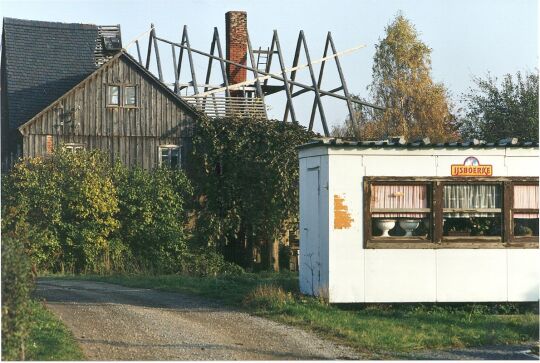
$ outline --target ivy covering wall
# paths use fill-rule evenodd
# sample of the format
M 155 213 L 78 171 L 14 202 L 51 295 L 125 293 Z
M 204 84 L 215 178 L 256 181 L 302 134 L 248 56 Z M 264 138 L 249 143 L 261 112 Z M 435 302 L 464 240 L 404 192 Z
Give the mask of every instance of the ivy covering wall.
M 316 135 L 297 124 L 274 121 L 235 118 L 215 119 L 202 118 L 198 123 L 193 142 L 193 153 L 191 157 L 189 174 L 195 190 L 196 202 L 196 226 L 194 230 L 199 244 L 215 247 L 223 253 L 227 259 L 245 267 L 265 269 L 276 269 L 278 260 L 276 244 L 287 230 L 297 228 L 298 210 L 298 157 L 296 147 L 307 142 Z M 262 257 L 260 262 L 257 258 L 257 250 Z

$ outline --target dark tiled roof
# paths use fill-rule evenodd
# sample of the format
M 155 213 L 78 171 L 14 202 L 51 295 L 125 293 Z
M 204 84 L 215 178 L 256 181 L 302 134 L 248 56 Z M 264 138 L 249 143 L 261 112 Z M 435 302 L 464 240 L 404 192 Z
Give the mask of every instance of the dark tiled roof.
M 300 149 L 318 146 L 358 147 L 381 148 L 402 148 L 415 149 L 422 148 L 426 149 L 439 148 L 483 148 L 506 147 L 527 147 L 538 148 L 540 143 L 529 141 L 521 141 L 516 138 L 509 138 L 500 140 L 497 142 L 489 142 L 475 139 L 461 142 L 431 143 L 429 138 L 408 142 L 403 138 L 397 137 L 385 140 L 371 141 L 349 141 L 338 138 L 321 138 L 315 139 L 308 143 L 297 147 Z
M 98 29 L 97 25 L 77 24 L 69 24 L 4 18 L 3 27 L 3 48 L 6 58 L 2 67 L 6 67 L 7 95 L 10 128 L 16 128 L 27 121 L 36 114 L 81 81 L 96 69 L 94 52 L 98 38 Z

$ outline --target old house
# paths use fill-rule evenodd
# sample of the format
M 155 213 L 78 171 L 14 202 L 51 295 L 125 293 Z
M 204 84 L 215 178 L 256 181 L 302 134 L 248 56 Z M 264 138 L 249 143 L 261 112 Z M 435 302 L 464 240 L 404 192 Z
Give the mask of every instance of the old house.
M 118 158 L 126 165 L 136 165 L 148 169 L 165 162 L 176 168 L 181 165 L 182 155 L 191 135 L 191 126 L 196 114 L 193 108 L 179 97 L 122 49 L 119 26 L 110 27 L 81 24 L 69 24 L 21 20 L 4 18 L 2 44 L 2 165 L 5 171 L 19 156 L 30 157 L 51 153 L 54 147 L 60 146 L 75 151 L 79 149 L 100 149 L 108 153 L 112 159 Z

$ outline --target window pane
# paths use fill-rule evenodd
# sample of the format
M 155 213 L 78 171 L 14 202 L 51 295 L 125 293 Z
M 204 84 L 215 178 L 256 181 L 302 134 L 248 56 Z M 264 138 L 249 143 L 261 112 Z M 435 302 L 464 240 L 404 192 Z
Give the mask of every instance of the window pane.
M 160 155 L 160 160 L 162 165 L 168 165 L 170 164 L 169 157 L 169 149 L 167 148 L 161 148 Z
M 427 186 L 425 185 L 372 185 L 371 204 L 371 209 L 410 209 L 429 208 Z M 425 217 L 428 213 L 398 213 L 394 212 L 390 213 L 385 213 L 377 212 L 372 214 L 373 217 L 402 217 L 421 218 Z
M 514 188 L 514 208 L 533 209 L 539 209 L 539 204 L 538 198 L 539 196 L 539 185 L 515 185 Z M 515 213 L 513 218 L 534 219 L 538 219 L 538 213 Z
M 501 194 L 499 185 L 476 184 L 468 185 L 445 185 L 443 190 L 444 194 L 443 201 L 443 208 L 470 209 L 494 209 L 501 208 Z M 493 217 L 497 213 L 485 212 L 480 213 L 478 212 L 458 212 L 445 215 L 448 218 L 473 217 Z
M 518 218 L 514 217 L 514 236 L 539 236 L 539 221 L 538 217 L 534 218 Z
M 455 213 L 445 213 L 443 219 L 443 236 L 501 236 L 501 218 L 500 213 L 496 213 L 491 217 L 456 217 Z
M 160 155 L 161 165 L 165 165 L 172 168 L 179 168 L 180 166 L 180 148 L 178 147 L 170 147 L 164 146 L 166 147 L 160 147 Z
M 119 103 L 119 86 L 109 86 L 108 89 L 108 104 L 113 105 L 118 105 Z
M 179 168 L 180 164 L 179 166 L 180 161 L 179 150 L 178 148 L 174 149 L 171 149 L 170 164 L 171 168 Z
M 429 217 L 425 218 L 409 218 L 407 213 L 393 213 L 398 218 L 372 218 L 372 235 L 376 237 L 418 237 L 429 238 L 430 234 L 430 228 L 431 220 Z
M 135 93 L 136 88 L 133 86 L 128 86 L 124 88 L 125 94 L 125 105 L 132 105 L 132 106 L 136 105 L 136 91 Z

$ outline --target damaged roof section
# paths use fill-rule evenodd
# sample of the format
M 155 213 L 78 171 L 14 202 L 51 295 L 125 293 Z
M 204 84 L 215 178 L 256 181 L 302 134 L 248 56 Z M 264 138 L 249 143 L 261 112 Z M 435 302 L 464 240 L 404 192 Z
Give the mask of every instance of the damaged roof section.
M 109 26 L 105 27 L 89 24 L 72 24 L 3 18 L 3 31 L 2 48 L 5 71 L 7 93 L 4 93 L 9 104 L 8 121 L 10 129 L 16 128 L 27 121 L 52 102 L 77 84 L 94 71 L 109 58 L 121 49 L 120 26 Z M 112 42 L 107 38 L 113 38 Z

